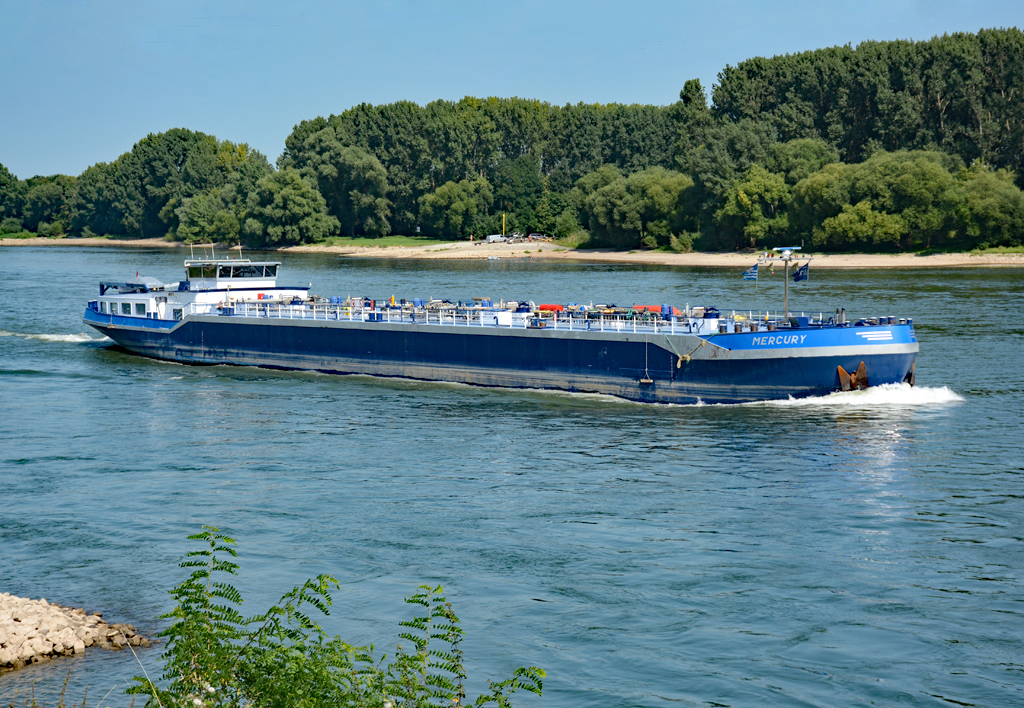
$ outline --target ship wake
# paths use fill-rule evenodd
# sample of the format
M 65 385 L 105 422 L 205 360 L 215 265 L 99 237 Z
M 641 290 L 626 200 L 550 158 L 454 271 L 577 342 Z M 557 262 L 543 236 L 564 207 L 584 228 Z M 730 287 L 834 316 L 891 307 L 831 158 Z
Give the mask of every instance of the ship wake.
M 961 402 L 964 398 L 946 386 L 936 387 L 914 386 L 904 383 L 898 384 L 882 384 L 862 390 L 834 393 L 824 396 L 748 403 L 742 405 L 754 405 L 784 407 L 872 408 L 881 407 L 915 407 L 946 404 Z
M 27 333 L 13 332 L 4 330 L 0 330 L 0 337 L 12 336 L 28 340 L 34 340 L 47 342 L 64 343 L 96 343 L 105 341 L 109 341 L 109 337 L 92 335 L 87 333 L 69 334 Z

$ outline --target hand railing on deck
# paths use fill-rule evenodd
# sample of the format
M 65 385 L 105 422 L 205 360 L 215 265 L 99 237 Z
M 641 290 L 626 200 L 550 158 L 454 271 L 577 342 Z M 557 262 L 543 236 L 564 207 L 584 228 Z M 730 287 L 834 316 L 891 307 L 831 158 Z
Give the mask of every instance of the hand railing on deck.
M 601 314 L 595 317 L 580 313 L 553 313 L 543 316 L 532 312 L 512 312 L 505 310 L 453 308 L 431 309 L 385 308 L 381 310 L 320 303 L 256 303 L 246 302 L 230 305 L 190 306 L 190 312 L 194 314 L 218 314 L 226 316 L 331 321 L 376 322 L 387 324 L 439 325 L 515 329 L 551 329 L 561 331 L 623 332 L 664 334 L 697 333 L 697 328 L 690 325 L 688 321 L 664 320 L 660 316 L 623 318 Z
M 218 314 L 224 316 L 331 321 L 374 322 L 385 324 L 437 325 L 515 329 L 551 329 L 561 331 L 587 331 L 600 332 L 707 335 L 725 333 L 767 331 L 790 326 L 780 313 L 774 312 L 723 315 L 713 319 L 681 316 L 665 319 L 659 314 L 638 314 L 630 316 L 569 312 L 513 312 L 501 309 L 384 307 L 380 309 L 305 301 L 292 303 L 282 302 L 239 302 L 229 305 L 220 304 L 198 305 L 192 303 L 189 307 L 190 314 Z M 816 325 L 823 324 L 823 313 L 819 313 Z

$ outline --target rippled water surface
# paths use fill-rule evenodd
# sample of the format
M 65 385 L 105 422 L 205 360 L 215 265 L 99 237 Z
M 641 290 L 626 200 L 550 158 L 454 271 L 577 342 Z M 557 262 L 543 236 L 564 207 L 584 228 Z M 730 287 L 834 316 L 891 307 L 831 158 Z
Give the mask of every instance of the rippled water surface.
M 914 317 L 921 345 L 917 387 L 894 386 L 809 400 L 730 406 L 650 406 L 605 397 L 227 367 L 189 367 L 131 356 L 85 328 L 80 316 L 99 279 L 122 280 L 139 272 L 169 281 L 180 278 L 182 253 L 71 248 L 2 248 L 0 257 L 0 590 L 105 612 L 105 617 L 158 632 L 188 534 L 215 523 L 239 541 L 240 586 L 251 614 L 309 576 L 332 572 L 341 583 L 327 630 L 391 652 L 399 621 L 409 615 L 401 598 L 421 583 L 442 583 L 464 623 L 471 695 L 525 663 L 547 669 L 544 697 L 520 699 L 523 706 L 1024 705 L 1024 405 L 1024 273 L 1014 269 L 813 272 L 810 283 L 793 288 L 796 309 Z M 388 296 L 712 304 L 726 310 L 779 306 L 781 277 L 764 278 L 756 291 L 734 271 L 528 262 L 382 262 L 287 254 L 283 284 L 312 282 L 318 294 Z M 0 677 L 0 701 L 34 692 L 52 704 L 69 669 L 71 696 L 89 690 L 89 706 L 140 670 L 130 654 L 92 650 L 84 657 L 51 662 Z M 139 654 L 150 671 L 158 670 L 158 648 Z M 116 687 L 101 704 L 128 705 Z

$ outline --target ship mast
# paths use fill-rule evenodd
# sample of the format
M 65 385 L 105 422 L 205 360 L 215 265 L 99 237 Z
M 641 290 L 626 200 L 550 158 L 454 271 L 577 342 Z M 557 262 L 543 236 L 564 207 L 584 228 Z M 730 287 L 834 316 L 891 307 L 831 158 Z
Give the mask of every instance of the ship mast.
M 789 317 L 788 298 L 789 265 L 793 258 L 793 251 L 801 250 L 801 247 L 786 247 L 782 248 L 774 248 L 773 251 L 781 251 L 781 259 L 785 262 L 784 293 L 784 316 L 787 321 Z
M 788 304 L 788 285 L 790 273 L 789 268 L 791 262 L 800 259 L 800 255 L 793 252 L 802 250 L 802 247 L 777 247 L 772 249 L 779 255 L 769 257 L 767 255 L 759 262 L 765 262 L 773 260 L 781 260 L 785 265 L 784 288 L 784 317 L 787 321 L 790 315 Z M 808 257 L 808 263 L 812 258 Z

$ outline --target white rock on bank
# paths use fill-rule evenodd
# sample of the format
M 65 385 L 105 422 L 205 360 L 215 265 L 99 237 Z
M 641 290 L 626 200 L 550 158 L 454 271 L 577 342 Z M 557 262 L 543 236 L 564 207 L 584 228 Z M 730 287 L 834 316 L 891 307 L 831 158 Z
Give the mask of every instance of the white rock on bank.
M 84 610 L 51 604 L 44 599 L 34 600 L 14 596 L 8 593 L 0 593 L 0 671 L 20 668 L 28 664 L 56 657 L 83 653 L 87 647 L 98 646 L 109 649 L 120 649 L 126 646 L 149 646 L 152 641 L 137 633 L 132 625 L 124 623 L 110 625 L 102 621 L 102 613 L 87 615 Z

